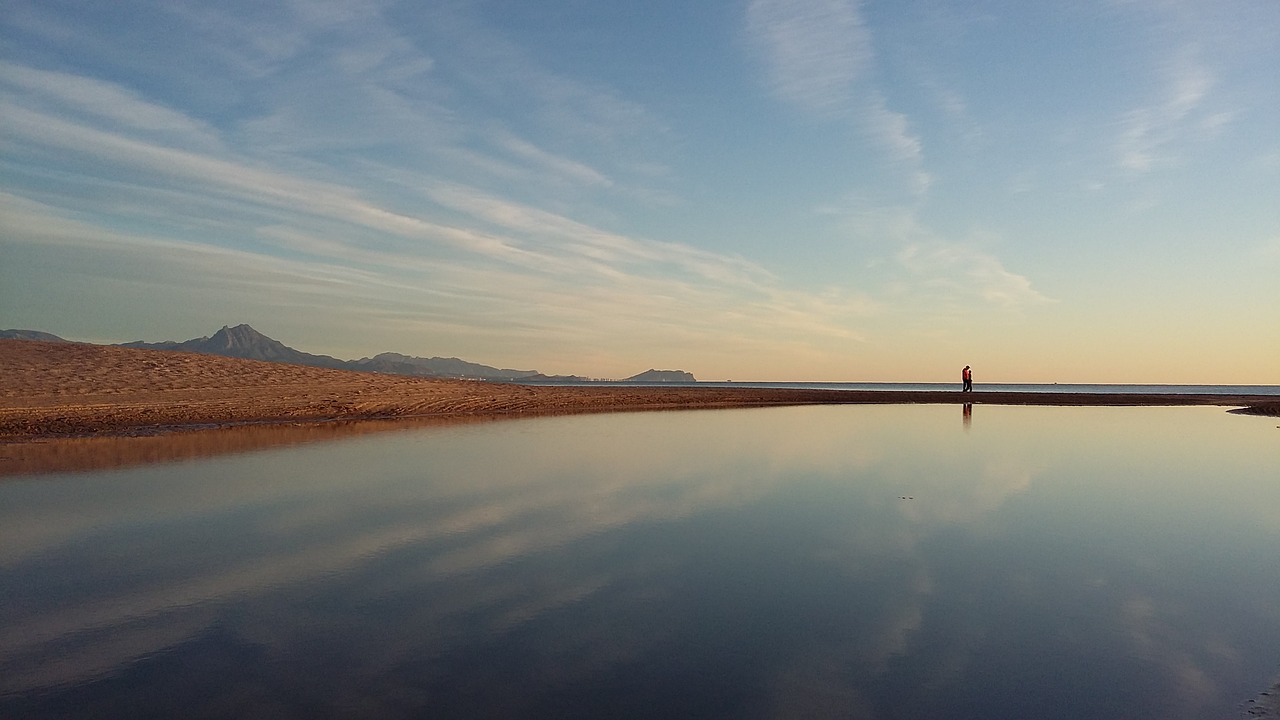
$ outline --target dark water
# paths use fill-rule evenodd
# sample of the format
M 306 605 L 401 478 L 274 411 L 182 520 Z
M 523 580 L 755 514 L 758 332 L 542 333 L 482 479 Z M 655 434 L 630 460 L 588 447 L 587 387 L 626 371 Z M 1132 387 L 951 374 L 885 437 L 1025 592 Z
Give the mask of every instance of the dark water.
M 394 432 L 305 446 L 114 471 L 13 479 L 0 483 L 0 717 L 273 717 L 491 717 L 1230 718 L 1280 672 L 1280 432 L 1275 419 L 1231 415 L 1218 408 L 1101 408 L 842 406 L 565 417 Z

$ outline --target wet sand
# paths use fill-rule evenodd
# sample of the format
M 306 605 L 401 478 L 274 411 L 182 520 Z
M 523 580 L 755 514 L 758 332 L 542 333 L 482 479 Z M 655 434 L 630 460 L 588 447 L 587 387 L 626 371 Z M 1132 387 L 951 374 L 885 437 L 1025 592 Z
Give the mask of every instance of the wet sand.
M 1061 405 L 1215 405 L 1280 413 L 1280 399 L 1263 396 L 983 392 L 935 391 L 867 391 L 651 386 L 545 386 L 427 378 L 335 370 L 194 354 L 85 344 L 0 340 L 0 440 L 14 441 L 107 435 L 142 435 L 250 423 L 290 423 L 380 418 L 508 416 L 591 412 L 864 403 L 953 403 Z

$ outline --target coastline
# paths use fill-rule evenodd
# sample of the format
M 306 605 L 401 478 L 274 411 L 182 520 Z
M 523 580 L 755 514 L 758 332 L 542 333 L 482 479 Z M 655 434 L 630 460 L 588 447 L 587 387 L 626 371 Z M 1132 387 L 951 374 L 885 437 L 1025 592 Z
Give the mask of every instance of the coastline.
M 237 425 L 288 424 L 399 418 L 473 418 L 602 412 L 755 407 L 819 404 L 987 404 L 1073 406 L 1146 406 L 1215 405 L 1255 414 L 1280 415 L 1280 402 L 1273 396 L 1204 394 L 1006 392 L 926 390 L 842 390 L 708 386 L 528 385 L 430 378 L 327 369 L 186 353 L 73 343 L 8 340 L 0 343 L 0 440 L 8 443 L 76 437 L 155 435 Z
M 583 413 L 761 407 L 818 404 L 966 404 L 1073 406 L 1218 406 L 1229 412 L 1280 417 L 1280 401 L 1273 395 L 1138 393 L 1022 392 L 938 390 L 843 390 L 709 386 L 529 385 L 428 378 L 334 370 L 195 354 L 86 344 L 0 340 L 0 477 L 28 477 L 54 472 L 94 471 L 324 441 L 363 434 L 473 423 L 532 416 Z M 1280 684 L 1241 705 L 1242 718 L 1280 717 Z

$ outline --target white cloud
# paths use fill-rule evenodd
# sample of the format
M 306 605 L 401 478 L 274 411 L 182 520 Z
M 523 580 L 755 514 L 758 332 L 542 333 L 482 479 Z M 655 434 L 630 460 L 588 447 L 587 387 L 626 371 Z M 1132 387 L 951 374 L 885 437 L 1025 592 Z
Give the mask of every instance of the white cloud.
M 160 185 L 180 183 L 188 188 L 220 196 L 228 196 L 250 207 L 265 206 L 351 224 L 402 236 L 430 240 L 499 259 L 512 259 L 519 253 L 512 246 L 490 235 L 441 224 L 384 208 L 361 198 L 356 191 L 334 184 L 302 178 L 228 159 L 154 145 L 25 110 L 13 110 L 5 115 L 1 129 L 24 140 L 98 159 L 130 171 L 148 173 L 150 182 Z
M 1046 302 L 1047 298 L 1033 288 L 1031 281 L 1026 277 L 1007 270 L 999 259 L 970 245 L 936 241 L 927 244 L 913 243 L 906 245 L 897 255 L 898 262 L 913 277 L 925 294 L 941 297 L 948 305 L 957 306 L 976 299 L 989 306 L 1013 309 Z
M 495 32 L 463 5 L 426 4 L 414 10 L 420 24 L 408 32 L 386 13 L 387 2 L 293 2 L 267 10 L 272 22 L 200 5 L 176 10 L 195 27 L 209 52 L 222 53 L 235 83 L 254 108 L 252 116 L 238 118 L 232 127 L 251 155 L 325 157 L 341 152 L 403 167 L 431 167 L 462 181 L 485 185 L 523 183 L 527 192 L 575 199 L 583 189 L 630 193 L 653 179 L 631 170 L 641 160 L 657 160 L 651 141 L 666 130 L 642 105 L 629 101 L 610 88 L 577 81 L 551 71 L 501 33 Z M 276 44 L 263 29 L 278 26 L 283 39 Z
M 860 121 L 870 135 L 898 161 L 910 170 L 908 179 L 911 190 L 917 195 L 923 195 L 929 188 L 932 183 L 932 175 L 923 169 L 923 149 L 921 140 L 911 132 L 907 115 L 890 110 L 882 97 L 876 92 L 873 103 L 860 115 Z
M 1122 122 L 1123 131 L 1119 143 L 1120 165 L 1128 170 L 1141 173 L 1152 170 L 1155 165 L 1168 159 L 1175 150 L 1171 147 L 1193 129 L 1187 121 L 1189 115 L 1199 107 L 1213 85 L 1212 75 L 1199 64 L 1187 64 L 1169 80 L 1164 98 L 1156 104 L 1135 109 L 1126 113 Z M 1222 113 L 1215 113 L 1200 126 L 1212 131 L 1222 124 Z
M 850 198 L 846 207 L 827 209 L 830 213 L 846 217 L 846 233 L 886 245 L 892 257 L 875 261 L 876 252 L 869 247 L 868 254 L 887 287 L 886 296 L 892 299 L 891 307 L 897 310 L 924 310 L 925 314 L 948 316 L 975 306 L 1015 310 L 1052 301 L 1036 290 L 1030 278 L 1007 269 L 1002 260 L 986 248 L 999 244 L 999 238 L 976 233 L 960 238 L 949 237 L 923 224 L 911 208 L 868 207 L 856 198 Z
M 1230 111 L 1207 104 L 1219 78 L 1206 61 L 1205 45 L 1209 31 L 1198 26 L 1200 21 L 1177 5 L 1157 5 L 1145 7 L 1150 12 L 1151 32 L 1161 55 L 1152 59 L 1154 66 L 1152 85 L 1158 89 L 1147 102 L 1124 113 L 1120 120 L 1121 131 L 1117 143 L 1118 164 L 1126 170 L 1135 173 L 1146 173 L 1177 160 L 1183 143 L 1212 137 L 1231 121 L 1233 115 Z
M 38 69 L 0 61 L 0 84 L 6 85 L 6 103 L 48 108 L 61 114 L 68 113 L 107 122 L 119 129 L 151 137 L 179 141 L 183 144 L 210 150 L 221 145 L 214 130 L 206 124 L 181 113 L 145 99 L 135 92 L 119 85 L 81 76 Z
M 73 218 L 55 208 L 7 193 L 0 193 L 1 224 L 9 244 L 30 243 L 47 247 L 60 246 L 76 250 L 104 251 L 109 254 L 120 253 L 131 259 L 130 265 L 143 277 L 159 266 L 166 269 L 158 276 L 192 285 L 211 286 L 229 282 L 266 287 L 285 280 L 294 288 L 307 286 L 318 295 L 333 293 L 338 285 L 353 286 L 371 280 L 370 274 L 352 267 L 295 261 L 260 253 L 208 244 L 114 230 Z
M 927 191 L 933 179 L 923 168 L 922 140 L 911 131 L 909 117 L 890 108 L 887 99 L 871 78 L 874 62 L 873 39 L 856 0 L 753 0 L 747 8 L 747 34 L 763 56 L 769 85 L 779 98 L 822 119 L 846 121 L 905 170 L 908 189 L 917 196 Z
M 690 276 L 722 284 L 750 287 L 772 280 L 764 269 L 737 258 L 703 251 L 687 245 L 638 240 L 602 230 L 547 211 L 494 197 L 471 188 L 437 183 L 426 192 L 432 200 L 446 207 L 462 211 L 479 221 L 497 226 L 522 238 L 532 247 L 536 245 L 549 254 L 575 256 L 592 264 L 600 264 L 617 269 L 643 267 L 680 271 L 679 275 Z
M 747 8 L 748 33 L 764 52 L 771 87 L 780 97 L 808 110 L 822 114 L 842 116 L 852 111 L 854 87 L 862 78 L 872 61 L 871 37 L 855 5 L 845 0 L 754 0 Z
M 407 175 L 400 182 L 428 188 L 426 196 L 451 219 L 443 223 L 432 206 L 398 210 L 352 187 L 306 178 L 226 153 L 215 156 L 162 146 L 35 111 L 18 108 L 0 120 L 0 131 L 11 140 L 68 158 L 95 158 L 96 173 L 127 176 L 137 190 L 197 199 L 180 205 L 197 216 L 170 219 L 187 225 L 216 223 L 234 217 L 221 239 L 152 238 L 106 229 L 107 225 L 131 223 L 128 207 L 116 206 L 105 216 L 72 222 L 74 197 L 51 198 L 67 207 L 41 206 L 11 228 L 10 241 L 39 243 L 47 252 L 76 245 L 135 259 L 141 277 L 152 267 L 158 291 L 178 277 L 200 278 L 187 290 L 218 294 L 268 292 L 277 306 L 311 306 L 370 318 L 369 323 L 410 316 L 420 332 L 430 327 L 457 335 L 484 335 L 488 344 L 561 337 L 563 354 L 609 347 L 634 359 L 637 345 L 655 351 L 711 342 L 721 352 L 743 352 L 761 343 L 753 338 L 762 332 L 772 345 L 804 353 L 815 343 L 858 340 L 851 328 L 871 305 L 858 295 L 812 293 L 784 287 L 768 271 L 741 259 L 680 244 L 631 238 L 471 188 Z
M 501 132 L 497 140 L 498 144 L 516 158 L 532 164 L 535 168 L 542 170 L 540 174 L 571 180 L 575 185 L 588 187 L 592 186 L 609 187 L 613 185 L 612 181 L 602 173 L 587 165 L 543 150 L 532 143 L 507 132 Z

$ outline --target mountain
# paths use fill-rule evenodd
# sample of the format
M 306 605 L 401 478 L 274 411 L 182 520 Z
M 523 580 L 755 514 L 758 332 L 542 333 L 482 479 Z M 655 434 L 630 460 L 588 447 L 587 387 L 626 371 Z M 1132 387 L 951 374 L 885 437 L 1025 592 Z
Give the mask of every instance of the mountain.
M 536 371 L 526 371 L 495 368 L 454 358 L 418 358 L 390 352 L 354 361 L 345 361 L 329 356 L 312 354 L 296 350 L 259 332 L 246 323 L 233 327 L 225 326 L 212 336 L 198 338 L 181 342 L 171 341 L 152 343 L 137 341 L 121 344 L 125 347 L 158 350 L 191 352 L 257 360 L 339 369 L 421 376 L 494 380 L 513 380 L 536 379 L 544 377 Z
M 323 355 L 315 355 L 295 350 L 257 331 L 246 323 L 233 327 L 225 326 L 211 337 L 203 337 L 182 342 L 167 341 L 158 343 L 149 343 L 138 341 L 122 344 L 123 347 L 191 352 L 247 359 L 341 369 L 349 369 L 349 364 L 345 361 Z
M 675 370 L 659 370 L 651 369 L 631 377 L 624 380 L 624 382 L 659 383 L 684 382 L 696 382 L 696 378 L 692 374 L 685 371 Z
M 398 353 L 386 352 L 370 358 L 365 358 L 348 363 L 349 368 L 370 371 L 399 374 L 462 378 L 474 378 L 490 380 L 518 380 L 539 377 L 540 373 L 530 370 L 499 369 L 454 358 L 444 358 L 438 357 L 426 358 L 406 356 Z
M 123 347 L 155 350 L 192 352 L 255 360 L 359 371 L 421 376 L 530 383 L 591 383 L 590 379 L 573 375 L 546 376 L 535 370 L 501 369 L 453 358 L 421 358 L 390 352 L 351 361 L 299 351 L 263 334 L 245 323 L 234 327 L 224 326 L 212 336 L 182 341 L 145 342 L 137 341 L 119 344 Z M 649 370 L 621 382 L 653 383 L 672 382 L 697 382 L 692 373 L 676 370 Z M 36 340 L 70 342 L 49 333 L 26 330 L 0 330 L 0 339 Z
M 15 329 L 0 330 L 0 339 L 32 340 L 50 342 L 70 342 L 62 338 L 52 334 L 39 331 Z

